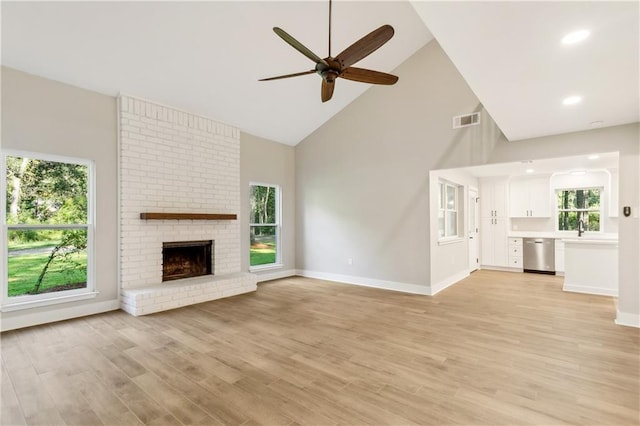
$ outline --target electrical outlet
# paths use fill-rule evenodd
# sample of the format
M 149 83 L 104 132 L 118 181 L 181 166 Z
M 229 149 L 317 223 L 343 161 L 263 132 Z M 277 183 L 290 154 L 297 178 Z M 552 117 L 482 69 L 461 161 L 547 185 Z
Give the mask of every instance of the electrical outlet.
M 351 258 L 347 258 L 347 264 L 349 265 L 353 265 L 353 259 Z

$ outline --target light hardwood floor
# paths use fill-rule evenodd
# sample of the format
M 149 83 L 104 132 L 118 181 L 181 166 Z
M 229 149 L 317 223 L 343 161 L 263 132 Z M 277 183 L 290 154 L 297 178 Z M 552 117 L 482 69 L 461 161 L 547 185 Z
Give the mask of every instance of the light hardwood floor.
M 4 333 L 2 337 L 2 424 L 124 425 L 129 424 L 295 424 L 322 425 L 390 424 L 539 425 L 639 425 L 639 330 L 614 325 L 615 299 L 561 292 L 561 277 L 481 271 L 432 298 L 295 277 L 260 284 L 258 292 L 138 318 L 120 311 Z

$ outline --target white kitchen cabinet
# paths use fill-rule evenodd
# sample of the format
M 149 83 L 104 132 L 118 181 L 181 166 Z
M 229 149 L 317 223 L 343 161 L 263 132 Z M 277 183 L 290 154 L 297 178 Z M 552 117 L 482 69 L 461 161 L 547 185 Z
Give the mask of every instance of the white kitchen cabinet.
M 548 177 L 534 177 L 532 178 L 515 178 L 510 181 L 509 186 L 509 216 L 516 218 L 538 218 L 551 217 L 551 200 L 550 181 Z
M 480 200 L 480 217 L 507 217 L 507 178 L 486 178 L 480 180 L 480 190 L 479 194 Z
M 485 178 L 480 180 L 480 213 L 481 265 L 484 267 L 506 267 L 508 263 L 508 244 L 507 239 L 508 225 L 506 216 L 507 212 L 507 178 Z
M 484 267 L 508 267 L 508 244 L 507 237 L 508 227 L 506 218 L 492 217 L 481 218 L 480 224 L 481 252 L 481 265 Z
M 516 268 L 523 271 L 523 239 L 515 237 L 509 237 L 508 242 L 508 266 L 512 268 Z

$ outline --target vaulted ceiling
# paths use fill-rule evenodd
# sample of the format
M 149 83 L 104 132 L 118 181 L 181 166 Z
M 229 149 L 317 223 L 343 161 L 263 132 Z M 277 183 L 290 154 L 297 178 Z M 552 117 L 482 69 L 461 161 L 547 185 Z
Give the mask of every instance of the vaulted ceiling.
M 320 77 L 313 74 L 285 80 L 257 82 L 261 78 L 313 69 L 313 63 L 273 34 L 274 25 L 284 29 L 322 58 L 327 56 L 328 1 L 250 2 L 2 2 L 2 64 L 41 76 L 110 95 L 126 93 L 189 110 L 240 127 L 243 131 L 294 146 L 372 86 L 341 79 L 337 82 L 333 100 L 323 104 L 320 100 Z M 389 73 L 433 38 L 433 34 L 509 140 L 513 140 L 639 121 L 638 2 L 494 2 L 350 1 L 336 0 L 333 6 L 332 38 L 333 56 L 383 23 L 395 27 L 395 35 L 388 43 L 356 65 Z M 561 45 L 562 36 L 577 29 L 587 29 L 592 33 L 584 42 L 571 46 Z M 568 107 L 561 104 L 564 96 L 581 95 L 582 102 Z M 393 90 L 393 86 L 383 86 L 374 90 Z
M 509 141 L 590 129 L 594 127 L 610 126 L 639 121 L 640 107 L 639 87 L 640 41 L 639 16 L 640 2 L 583 1 L 515 2 L 413 2 L 417 11 Z M 583 41 L 566 45 L 562 41 L 566 35 L 577 31 L 587 31 L 588 35 Z M 581 97 L 580 103 L 563 105 L 564 98 Z

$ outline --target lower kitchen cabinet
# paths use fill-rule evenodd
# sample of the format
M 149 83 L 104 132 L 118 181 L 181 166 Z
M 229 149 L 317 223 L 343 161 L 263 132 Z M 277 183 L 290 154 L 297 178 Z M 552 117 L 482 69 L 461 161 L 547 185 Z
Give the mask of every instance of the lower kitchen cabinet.
M 509 237 L 508 242 L 508 266 L 515 269 L 523 270 L 523 242 L 522 238 L 513 237 Z

